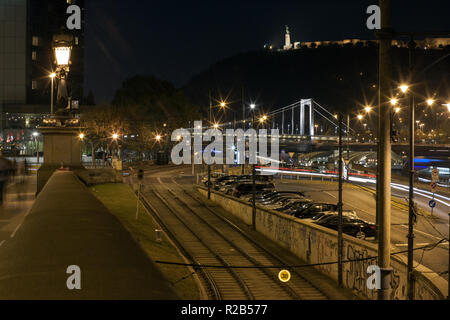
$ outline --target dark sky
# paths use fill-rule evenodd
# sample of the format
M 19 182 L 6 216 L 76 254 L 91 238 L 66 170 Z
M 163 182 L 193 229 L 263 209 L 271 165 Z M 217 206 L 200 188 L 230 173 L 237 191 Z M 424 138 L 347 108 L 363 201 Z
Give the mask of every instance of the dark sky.
M 289 25 L 293 41 L 336 40 L 355 37 L 366 39 L 374 38 L 373 33 L 366 29 L 366 8 L 372 4 L 378 4 L 378 0 L 344 0 L 287 1 L 261 0 L 196 1 L 110 0 L 89 0 L 86 7 L 86 66 L 85 79 L 86 93 L 90 88 L 94 92 L 97 102 L 109 101 L 116 90 L 126 78 L 138 74 L 149 74 L 172 82 L 178 87 L 182 86 L 193 76 L 219 60 L 241 52 L 261 49 L 267 42 L 280 46 L 284 43 L 284 26 Z M 450 20 L 448 16 L 450 1 L 446 0 L 411 1 L 403 0 L 393 0 L 393 20 L 395 29 L 409 31 L 450 30 Z

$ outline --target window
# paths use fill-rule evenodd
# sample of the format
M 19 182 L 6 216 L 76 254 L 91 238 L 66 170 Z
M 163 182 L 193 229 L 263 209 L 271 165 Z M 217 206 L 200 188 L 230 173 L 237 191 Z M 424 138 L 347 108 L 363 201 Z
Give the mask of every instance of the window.
M 38 52 L 34 51 L 32 53 L 32 59 L 33 61 L 37 60 L 37 53 Z
M 79 45 L 79 39 L 76 35 L 75 40 L 75 45 Z
M 36 90 L 37 88 L 37 81 L 36 80 L 32 80 L 32 90 Z
M 39 38 L 37 36 L 33 36 L 32 39 L 32 45 L 35 46 L 39 46 Z

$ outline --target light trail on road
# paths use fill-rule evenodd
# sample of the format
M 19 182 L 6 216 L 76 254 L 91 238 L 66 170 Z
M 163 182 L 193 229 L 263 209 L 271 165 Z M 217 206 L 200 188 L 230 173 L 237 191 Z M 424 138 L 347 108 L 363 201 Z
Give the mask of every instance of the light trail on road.
M 318 177 L 339 178 L 335 175 L 304 172 L 300 172 L 296 171 L 286 170 L 268 169 L 262 168 L 256 170 L 262 173 L 266 172 L 267 173 L 286 173 L 296 175 L 309 176 Z M 447 207 L 450 207 L 449 203 L 442 200 L 450 201 L 450 198 L 439 194 L 434 194 L 428 191 L 422 189 L 414 188 L 415 193 L 426 198 L 431 200 L 433 199 L 437 202 L 441 203 Z M 369 184 L 376 184 L 376 179 L 370 179 L 358 177 L 350 176 L 349 181 Z M 407 192 L 409 191 L 409 186 L 403 185 L 396 183 L 391 183 L 391 187 L 394 189 Z

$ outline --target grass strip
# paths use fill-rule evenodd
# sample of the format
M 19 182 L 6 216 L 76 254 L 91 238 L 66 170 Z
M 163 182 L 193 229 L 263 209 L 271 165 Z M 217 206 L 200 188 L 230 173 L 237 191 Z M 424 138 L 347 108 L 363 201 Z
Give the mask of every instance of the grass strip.
M 151 260 L 156 261 L 170 261 L 182 263 L 186 262 L 179 256 L 177 251 L 163 234 L 162 238 L 163 242 L 157 242 L 155 230 L 160 229 L 153 219 L 147 212 L 145 208 L 140 204 L 139 213 L 139 219 L 136 221 L 136 212 L 137 198 L 129 185 L 123 184 L 107 184 L 91 187 L 91 191 L 118 219 L 140 245 Z M 185 267 L 162 265 L 158 265 L 160 269 L 169 281 L 173 284 L 175 289 L 182 299 L 189 300 L 200 300 L 199 291 L 189 269 Z

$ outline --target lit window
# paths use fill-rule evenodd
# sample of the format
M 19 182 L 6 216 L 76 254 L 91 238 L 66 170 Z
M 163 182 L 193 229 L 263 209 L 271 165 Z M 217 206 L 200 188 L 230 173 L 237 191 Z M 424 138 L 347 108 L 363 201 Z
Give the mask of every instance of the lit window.
M 36 90 L 37 88 L 37 81 L 36 80 L 32 80 L 32 90 Z
M 34 51 L 32 53 L 32 59 L 33 61 L 37 60 L 37 53 L 38 52 Z
M 77 37 L 75 37 L 75 45 L 79 45 L 79 38 Z
M 37 36 L 33 36 L 32 39 L 32 45 L 35 46 L 39 46 L 39 38 Z

